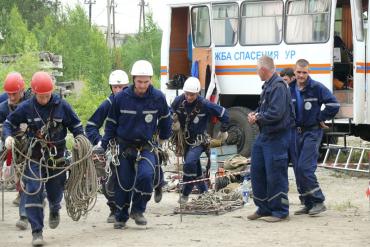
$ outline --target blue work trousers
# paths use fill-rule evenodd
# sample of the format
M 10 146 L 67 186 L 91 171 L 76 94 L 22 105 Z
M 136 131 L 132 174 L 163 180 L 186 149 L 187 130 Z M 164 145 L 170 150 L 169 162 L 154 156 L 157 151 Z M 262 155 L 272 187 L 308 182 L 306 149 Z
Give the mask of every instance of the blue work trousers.
M 107 200 L 107 204 L 109 207 L 111 212 L 115 212 L 116 208 L 114 196 L 115 186 L 117 182 L 116 174 L 114 166 L 111 164 L 110 163 L 111 171 L 112 171 L 111 176 L 105 178 L 102 182 L 102 192 L 105 197 Z
M 65 184 L 66 176 L 65 172 L 53 178 L 48 180 L 46 183 L 30 179 L 31 178 L 36 178 L 46 177 L 47 173 L 49 177 L 54 175 L 60 173 L 61 169 L 49 169 L 48 173 L 45 169 L 40 169 L 40 165 L 33 163 L 29 164 L 31 165 L 27 165 L 26 174 L 29 178 L 25 178 L 25 191 L 35 195 L 30 195 L 26 194 L 25 206 L 28 219 L 31 225 L 32 232 L 38 231 L 42 231 L 44 224 L 43 225 L 44 216 L 43 201 L 45 196 L 44 191 L 44 185 L 46 190 L 46 194 L 49 204 L 49 208 L 50 212 L 58 212 L 62 206 L 60 204 L 63 196 L 64 184 Z
M 22 191 L 20 189 L 19 193 L 20 197 L 19 206 L 19 216 L 22 217 L 27 217 L 26 208 L 25 209 L 26 198 L 26 194 Z
M 129 209 L 131 204 L 131 213 L 145 213 L 147 202 L 150 200 L 153 189 L 154 173 L 155 175 L 156 158 L 154 153 L 149 151 L 150 150 L 143 149 L 140 154 L 139 161 L 136 162 L 137 154 L 131 153 L 120 155 L 120 165 L 116 167 L 117 177 L 117 182 L 115 186 L 115 201 L 117 209 L 115 216 L 117 221 L 126 222 L 129 218 Z
M 315 172 L 317 168 L 317 161 L 319 153 L 319 148 L 321 141 L 323 133 L 322 129 L 318 129 L 314 130 L 301 132 L 296 131 L 297 139 L 296 137 L 297 145 L 297 162 L 295 166 L 296 179 L 297 185 L 300 191 L 299 192 L 304 201 L 306 207 L 312 208 L 314 204 L 318 203 L 322 203 L 325 199 L 318 182 L 316 177 Z
M 290 138 L 290 129 L 283 132 L 274 134 L 259 134 L 252 148 L 251 167 L 251 178 L 254 203 L 258 207 L 257 214 L 264 216 L 269 216 L 271 215 L 279 218 L 283 218 L 289 216 L 288 185 L 288 154 Z
M 183 169 L 183 182 L 186 182 L 203 178 L 202 167 L 201 168 L 200 157 L 201 155 L 204 150 L 204 148 L 201 144 L 200 146 L 190 147 L 187 151 L 185 155 L 185 161 Z M 194 185 L 196 185 L 199 191 L 199 193 L 203 193 L 207 191 L 208 189 L 206 183 L 203 181 L 199 182 L 186 184 L 183 187 L 182 195 L 187 196 L 192 192 Z
M 298 179 L 297 174 L 296 168 L 297 169 L 298 158 L 297 141 L 297 136 L 296 129 L 295 127 L 291 129 L 290 143 L 289 148 L 289 162 L 292 163 L 295 177 L 296 181 L 299 180 Z M 298 183 L 296 182 L 297 188 L 297 190 L 299 194 L 300 195 L 302 194 L 302 192 L 300 188 Z M 302 202 L 305 200 L 300 196 L 299 197 L 300 201 Z

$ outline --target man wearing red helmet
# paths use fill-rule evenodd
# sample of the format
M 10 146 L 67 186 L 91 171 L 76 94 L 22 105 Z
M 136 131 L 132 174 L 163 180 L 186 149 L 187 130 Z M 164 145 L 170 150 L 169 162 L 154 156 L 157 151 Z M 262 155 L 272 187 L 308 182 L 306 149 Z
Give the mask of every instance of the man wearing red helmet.
M 72 133 L 74 137 L 83 134 L 83 128 L 79 119 L 68 103 L 57 95 L 52 93 L 54 87 L 52 79 L 48 73 L 44 72 L 37 72 L 32 76 L 31 87 L 35 95 L 18 106 L 16 110 L 10 114 L 4 124 L 3 133 L 6 148 L 9 150 L 13 147 L 15 130 L 21 123 L 28 122 L 28 129 L 27 134 L 30 140 L 30 145 L 29 150 L 31 160 L 26 168 L 25 175 L 28 177 L 25 182 L 26 200 L 25 206 L 28 218 L 31 225 L 33 238 L 32 242 L 33 246 L 40 246 L 44 245 L 42 231 L 44 226 L 43 221 L 44 216 L 43 207 L 43 197 L 44 183 L 47 194 L 47 198 L 49 202 L 49 227 L 54 230 L 59 224 L 60 219 L 59 212 L 61 207 L 60 203 L 63 196 L 63 190 L 66 177 L 65 172 L 61 171 L 65 164 L 66 139 L 67 129 Z M 40 181 L 48 175 L 49 179 Z
M 25 99 L 25 83 L 20 73 L 16 72 L 12 72 L 7 75 L 5 79 L 3 88 L 6 94 L 8 99 L 0 103 L 0 124 L 2 125 L 6 119 L 6 118 L 11 112 L 15 110 L 18 105 Z M 16 223 L 16 227 L 24 231 L 27 228 L 28 224 L 27 216 L 25 208 L 25 195 L 19 186 L 20 180 L 17 184 L 17 189 L 19 192 L 17 199 L 19 200 L 19 213 L 20 219 Z M 10 151 L 7 157 L 7 165 L 10 166 L 12 157 Z M 22 127 L 19 130 L 23 132 L 25 131 L 27 125 L 22 123 Z

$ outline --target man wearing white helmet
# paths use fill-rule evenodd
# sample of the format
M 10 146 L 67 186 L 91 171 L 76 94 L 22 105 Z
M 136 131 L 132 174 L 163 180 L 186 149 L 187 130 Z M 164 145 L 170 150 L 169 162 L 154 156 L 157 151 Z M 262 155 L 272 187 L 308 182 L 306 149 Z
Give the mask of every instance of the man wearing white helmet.
M 200 155 L 208 148 L 207 146 L 206 135 L 207 125 L 210 121 L 211 117 L 217 117 L 221 123 L 221 132 L 218 134 L 222 142 L 225 142 L 228 136 L 227 130 L 229 122 L 229 118 L 227 110 L 221 106 L 213 103 L 205 99 L 199 95 L 201 88 L 198 78 L 190 77 L 185 81 L 183 89 L 184 93 L 180 96 L 176 97 L 171 106 L 172 112 L 178 116 L 178 122 L 174 122 L 172 128 L 174 132 L 179 130 L 181 128 L 184 134 L 186 144 L 184 157 L 183 180 L 185 183 L 194 180 L 201 179 L 203 175 L 200 162 Z M 181 203 L 185 203 L 188 201 L 188 197 L 194 187 L 194 183 L 184 184 L 182 195 L 179 201 Z M 207 191 L 207 187 L 204 181 L 195 183 L 200 193 L 203 193 Z
M 154 137 L 158 132 L 159 143 L 162 143 L 171 136 L 171 119 L 169 109 L 165 97 L 162 92 L 154 88 L 151 84 L 153 73 L 152 65 L 148 61 L 142 60 L 135 62 L 130 73 L 133 77 L 134 84 L 115 96 L 110 110 L 108 116 L 105 129 L 105 134 L 102 140 L 102 147 L 106 150 L 109 140 L 115 137 L 119 144 L 120 152 L 119 159 L 120 165 L 115 167 L 117 174 L 117 182 L 115 192 L 115 201 L 117 209 L 115 216 L 116 221 L 114 225 L 114 229 L 122 229 L 129 218 L 134 219 L 137 225 L 146 225 L 147 221 L 143 214 L 145 213 L 147 203 L 151 197 L 158 160 L 154 151 Z M 130 205 L 131 210 L 129 215 Z
M 112 93 L 106 100 L 104 100 L 94 113 L 89 119 L 86 126 L 85 131 L 88 138 L 93 145 L 95 145 L 94 149 L 98 149 L 101 148 L 101 141 L 102 137 L 99 132 L 99 130 L 103 125 L 108 115 L 109 110 L 111 107 L 114 95 L 118 93 L 128 86 L 129 82 L 128 75 L 122 70 L 116 70 L 110 73 L 109 79 L 109 83 Z M 107 204 L 110 209 L 110 213 L 107 219 L 107 223 L 114 223 L 114 216 L 116 209 L 114 199 L 115 173 L 111 173 L 113 174 L 105 180 L 102 184 L 102 190 L 107 200 Z

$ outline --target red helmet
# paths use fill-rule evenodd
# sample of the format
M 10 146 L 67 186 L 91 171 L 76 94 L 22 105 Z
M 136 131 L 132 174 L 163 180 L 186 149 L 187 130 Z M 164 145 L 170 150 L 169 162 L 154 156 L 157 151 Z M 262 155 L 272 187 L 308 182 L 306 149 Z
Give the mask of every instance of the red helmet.
M 25 83 L 20 73 L 16 72 L 13 72 L 8 74 L 5 80 L 3 88 L 6 93 L 16 93 L 24 89 L 25 87 Z
M 31 87 L 33 92 L 37 94 L 45 94 L 49 93 L 53 91 L 53 82 L 51 77 L 47 72 L 39 71 L 40 72 L 36 72 L 32 77 L 31 82 Z

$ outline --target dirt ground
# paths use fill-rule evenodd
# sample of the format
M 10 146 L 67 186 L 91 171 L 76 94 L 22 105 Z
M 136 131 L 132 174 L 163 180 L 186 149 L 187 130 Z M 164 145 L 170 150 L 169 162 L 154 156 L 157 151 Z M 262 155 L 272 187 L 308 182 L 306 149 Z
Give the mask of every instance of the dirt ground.
M 97 203 L 89 215 L 78 222 L 72 221 L 67 215 L 64 205 L 61 211 L 61 223 L 58 228 L 53 230 L 48 227 L 48 209 L 45 213 L 44 239 L 48 246 L 202 246 L 246 246 L 250 245 L 259 246 L 370 246 L 370 200 L 364 195 L 368 185 L 368 178 L 355 178 L 339 173 L 319 168 L 317 174 L 323 190 L 327 198 L 326 203 L 329 210 L 319 217 L 299 216 L 294 216 L 292 212 L 300 208 L 293 174 L 290 169 L 290 190 L 289 194 L 291 215 L 289 221 L 277 223 L 267 223 L 261 220 L 253 221 L 246 220 L 247 215 L 254 212 L 255 208 L 252 202 L 241 209 L 218 216 L 203 216 L 187 215 L 182 217 L 182 223 L 179 216 L 172 212 L 177 205 L 178 193 L 165 193 L 162 201 L 158 205 L 151 200 L 146 213 L 148 221 L 147 227 L 137 227 L 133 221 L 129 220 L 126 228 L 122 230 L 114 230 L 112 224 L 105 223 L 108 212 L 104 197 L 99 193 Z M 30 229 L 22 231 L 16 229 L 15 224 L 18 214 L 17 208 L 10 202 L 15 198 L 16 192 L 5 192 L 5 221 L 0 221 L 0 246 L 30 246 L 31 238 L 31 233 Z

